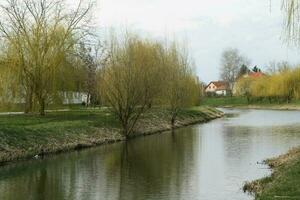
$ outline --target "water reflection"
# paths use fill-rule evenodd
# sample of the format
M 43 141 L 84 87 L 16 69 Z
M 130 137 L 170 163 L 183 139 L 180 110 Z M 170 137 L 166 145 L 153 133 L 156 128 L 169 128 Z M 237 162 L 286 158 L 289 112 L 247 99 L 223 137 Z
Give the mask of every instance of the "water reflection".
M 174 197 L 179 198 L 181 194 L 181 190 L 188 181 L 192 174 L 189 166 L 196 160 L 196 156 L 198 143 L 198 134 L 192 133 L 197 131 L 197 129 L 179 130 L 173 133 L 136 139 L 125 143 L 104 146 L 100 148 L 56 156 L 43 160 L 27 162 L 3 167 L 0 171 L 0 199 L 10 199 L 14 200 L 23 199 L 25 195 L 29 199 L 146 199 L 161 199 Z
M 164 199 L 243 200 L 253 199 L 241 191 L 243 182 L 267 175 L 270 171 L 264 166 L 256 163 L 266 158 L 284 153 L 291 147 L 300 145 L 300 135 L 299 130 L 300 112 L 282 111 L 224 110 L 229 113 L 226 118 L 217 120 L 203 125 L 198 125 L 177 130 L 173 133 L 169 133 L 134 139 L 126 143 L 120 143 L 82 151 L 49 157 L 42 160 L 30 161 L 8 165 L 0 168 L 0 199 L 8 200 L 35 199 L 55 200 L 64 199 L 68 200 L 110 199 L 156 199 Z

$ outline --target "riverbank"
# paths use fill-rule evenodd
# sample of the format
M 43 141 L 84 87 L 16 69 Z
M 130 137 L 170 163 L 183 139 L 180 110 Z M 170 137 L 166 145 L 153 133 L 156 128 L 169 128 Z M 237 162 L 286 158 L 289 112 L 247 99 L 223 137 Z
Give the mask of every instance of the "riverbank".
M 62 152 L 109 143 L 126 140 L 120 133 L 120 126 L 114 116 L 106 109 L 98 109 L 96 110 L 78 110 L 54 112 L 47 113 L 46 117 L 42 117 L 35 115 L 6 115 L 0 116 L 0 163 L 4 163 L 21 159 L 32 158 L 37 155 L 39 156 L 49 154 Z M 171 129 L 168 113 L 164 110 L 154 109 L 143 116 L 135 131 L 135 136 L 151 134 L 166 131 Z M 197 123 L 206 122 L 221 117 L 223 113 L 213 108 L 202 106 L 183 110 L 179 115 L 176 124 L 177 128 Z
M 270 166 L 273 172 L 271 176 L 258 180 L 252 182 L 246 183 L 243 190 L 254 194 L 257 200 L 282 199 L 300 199 L 300 148 L 297 148 L 290 151 L 286 154 L 273 159 L 266 160 L 265 163 Z
M 249 103 L 248 103 L 246 98 L 244 97 L 211 97 L 203 99 L 202 105 L 204 105 L 214 107 L 230 108 L 247 109 L 257 109 L 278 110 L 300 110 L 300 101 L 295 101 L 295 100 L 288 104 L 286 103 L 273 103 L 275 102 L 270 103 L 270 102 L 266 100 L 260 101 L 256 101 Z
M 234 106 L 230 105 L 226 106 L 221 106 L 219 107 L 225 108 L 229 108 L 248 109 L 266 110 L 296 110 L 300 111 L 300 105 L 294 104 L 272 104 L 258 105 L 252 104 L 254 105 L 240 105 Z

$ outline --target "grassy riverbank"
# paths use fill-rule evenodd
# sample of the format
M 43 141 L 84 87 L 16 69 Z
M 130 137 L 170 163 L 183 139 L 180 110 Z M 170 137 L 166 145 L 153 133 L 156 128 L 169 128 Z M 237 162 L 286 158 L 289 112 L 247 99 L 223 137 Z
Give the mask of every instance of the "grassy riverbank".
M 271 176 L 245 184 L 244 190 L 249 192 L 255 194 L 257 200 L 283 199 L 300 199 L 300 148 L 292 150 L 286 154 L 273 159 L 267 160 L 266 163 L 272 168 L 273 172 Z
M 93 146 L 100 144 L 124 140 L 123 136 L 120 133 L 120 127 L 115 117 L 106 109 L 100 109 L 96 110 L 77 110 L 58 112 L 54 112 L 48 113 L 44 118 L 37 115 L 4 115 L 0 116 L 0 163 L 19 159 L 30 158 L 37 155 L 52 153 Z M 168 115 L 165 110 L 155 109 L 143 116 L 135 131 L 137 135 L 146 134 L 150 134 L 167 130 L 171 128 Z M 196 108 L 186 109 L 179 114 L 176 126 L 179 127 L 191 124 L 207 121 L 222 116 L 219 110 L 207 107 L 194 107 Z
M 289 103 L 278 103 L 274 102 L 270 103 L 267 99 L 260 100 L 260 101 L 256 100 L 256 101 L 252 100 L 249 104 L 245 97 L 207 97 L 202 100 L 202 105 L 210 106 L 215 107 L 239 108 L 248 109 L 264 109 L 285 110 L 300 110 L 300 101 L 296 100 L 294 100 Z

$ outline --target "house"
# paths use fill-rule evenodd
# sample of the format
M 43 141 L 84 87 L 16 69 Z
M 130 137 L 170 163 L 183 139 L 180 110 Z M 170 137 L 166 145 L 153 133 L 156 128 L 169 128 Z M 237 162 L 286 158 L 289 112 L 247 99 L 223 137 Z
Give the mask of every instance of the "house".
M 233 91 L 233 95 L 237 95 L 238 91 L 238 86 L 237 86 L 238 81 L 244 78 L 250 78 L 256 80 L 254 79 L 260 78 L 266 76 L 266 74 L 260 71 L 256 72 L 251 71 L 247 73 L 242 76 L 238 79 L 236 81 L 234 84 Z
M 242 77 L 247 78 L 245 77 L 257 78 L 265 76 L 265 74 L 261 72 L 250 72 L 246 74 Z
M 212 96 L 226 96 L 231 94 L 231 90 L 228 82 L 222 81 L 212 81 L 205 87 L 205 91 L 207 95 Z
M 63 99 L 63 103 L 64 105 L 75 104 L 81 104 L 85 103 L 84 104 L 88 103 L 89 99 L 87 94 L 83 92 L 64 92 L 62 93 Z

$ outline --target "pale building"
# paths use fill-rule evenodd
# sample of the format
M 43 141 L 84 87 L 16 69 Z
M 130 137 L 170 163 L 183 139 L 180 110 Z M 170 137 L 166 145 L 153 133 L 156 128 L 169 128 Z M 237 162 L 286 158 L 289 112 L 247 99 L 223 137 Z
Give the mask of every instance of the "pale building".
M 229 88 L 229 83 L 224 81 L 214 81 L 210 82 L 206 87 L 205 90 L 206 94 L 210 95 L 225 96 L 230 95 L 231 93 L 230 86 Z

